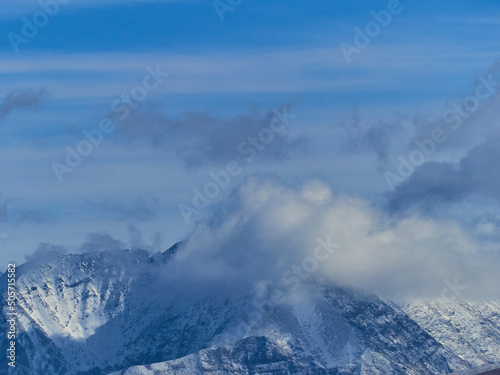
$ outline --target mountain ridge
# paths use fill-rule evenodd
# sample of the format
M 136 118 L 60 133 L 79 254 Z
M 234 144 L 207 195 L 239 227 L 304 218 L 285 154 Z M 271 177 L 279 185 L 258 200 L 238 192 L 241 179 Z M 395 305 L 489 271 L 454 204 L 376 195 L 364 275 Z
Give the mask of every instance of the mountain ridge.
M 45 254 L 18 267 L 19 339 L 19 362 L 30 369 L 34 374 L 81 375 L 150 373 L 147 367 L 176 371 L 183 367 L 190 371 L 217 371 L 241 371 L 236 373 L 264 373 L 272 371 L 276 374 L 445 374 L 475 366 L 459 356 L 432 336 L 403 310 L 399 311 L 375 296 L 340 287 L 326 281 L 304 283 L 305 292 L 299 301 L 290 300 L 276 307 L 251 324 L 248 331 L 235 335 L 235 329 L 242 320 L 247 321 L 254 308 L 250 303 L 254 297 L 251 293 L 203 297 L 203 289 L 196 300 L 169 296 L 172 289 L 164 278 L 165 266 L 175 260 L 175 255 L 182 245 L 178 243 L 164 252 L 154 253 L 143 250 L 73 254 Z M 2 311 L 0 325 L 5 327 L 6 317 Z M 6 343 L 5 336 L 0 336 L 2 350 Z M 248 362 L 248 355 L 261 360 Z

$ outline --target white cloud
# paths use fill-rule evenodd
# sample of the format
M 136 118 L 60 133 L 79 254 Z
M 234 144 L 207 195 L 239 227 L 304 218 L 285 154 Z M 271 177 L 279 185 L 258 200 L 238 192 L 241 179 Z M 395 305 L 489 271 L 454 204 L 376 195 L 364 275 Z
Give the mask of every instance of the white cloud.
M 479 243 L 464 233 L 458 224 L 450 221 L 437 221 L 416 217 L 409 217 L 397 220 L 380 213 L 363 200 L 346 196 L 334 196 L 319 182 L 309 182 L 301 189 L 292 189 L 269 180 L 249 179 L 238 191 L 238 197 L 231 210 L 210 218 L 209 225 L 200 225 L 186 244 L 175 265 L 175 271 L 170 270 L 168 274 L 182 277 L 183 282 L 223 282 L 235 285 L 240 282 L 249 287 L 267 283 L 278 288 L 283 288 L 284 275 L 291 281 L 290 269 L 311 266 L 317 246 L 317 237 L 329 238 L 339 246 L 326 260 L 317 262 L 319 267 L 310 275 L 326 278 L 336 283 L 375 292 L 392 298 L 413 297 L 439 297 L 446 286 L 446 281 L 459 280 L 474 297 L 491 296 L 499 280 L 498 273 L 492 265 L 494 256 L 481 251 Z

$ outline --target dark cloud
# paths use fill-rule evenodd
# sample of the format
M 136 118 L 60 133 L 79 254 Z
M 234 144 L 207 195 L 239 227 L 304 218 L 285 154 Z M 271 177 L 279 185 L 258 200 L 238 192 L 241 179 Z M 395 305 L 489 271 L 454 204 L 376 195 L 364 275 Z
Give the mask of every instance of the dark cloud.
M 473 79 L 467 91 L 460 93 L 449 101 L 436 116 L 420 116 L 413 121 L 414 133 L 407 143 L 409 149 L 415 149 L 415 141 L 430 138 L 433 131 L 437 128 L 443 129 L 447 136 L 446 142 L 439 146 L 440 151 L 448 150 L 468 152 L 478 144 L 489 138 L 490 133 L 497 131 L 497 119 L 500 114 L 500 97 L 499 93 L 500 81 L 499 61 L 496 61 L 488 71 Z
M 81 245 L 80 250 L 83 252 L 89 252 L 112 251 L 122 250 L 126 248 L 126 246 L 123 242 L 114 238 L 106 232 L 100 232 L 96 233 L 92 233 L 87 235 L 85 242 Z
M 448 104 L 442 114 L 435 119 L 424 118 L 414 123 L 414 133 L 405 144 L 405 150 L 391 154 L 392 166 L 388 169 L 391 173 L 396 172 L 397 177 L 389 182 L 388 175 L 384 174 L 389 185 L 398 184 L 393 191 L 387 194 L 388 200 L 387 207 L 391 212 L 405 213 L 413 209 L 429 215 L 443 216 L 443 212 L 450 209 L 449 205 L 453 205 L 455 209 L 453 216 L 466 211 L 471 199 L 482 199 L 483 206 L 488 198 L 496 202 L 500 202 L 500 164 L 496 161 L 499 159 L 500 131 L 498 127 L 500 96 L 497 91 L 500 86 L 500 76 L 496 68 L 476 80 L 472 90 Z M 415 162 L 410 166 L 411 155 L 422 151 L 426 154 L 422 164 L 414 168 Z M 440 142 L 435 141 L 432 135 L 436 130 L 442 134 Z M 461 220 L 468 225 L 474 221 L 462 214 Z M 402 169 L 415 171 L 408 177 L 403 175 Z M 474 213 L 468 211 L 468 215 L 481 215 L 477 209 Z M 488 203 L 482 208 L 487 209 Z M 456 207 L 463 205 L 461 210 Z
M 45 89 L 35 90 L 31 89 L 26 91 L 20 92 L 11 91 L 10 93 L 5 96 L 0 106 L 0 118 L 6 118 L 13 110 L 20 109 L 34 109 L 40 107 L 43 102 L 47 99 L 48 94 Z
M 238 153 L 238 147 L 250 137 L 255 137 L 263 128 L 269 128 L 271 122 L 276 116 L 275 110 L 270 110 L 265 113 L 255 110 L 251 110 L 247 113 L 236 116 L 231 119 L 218 118 L 209 112 L 190 112 L 182 114 L 180 118 L 174 119 L 165 116 L 155 109 L 135 109 L 123 120 L 116 118 L 118 132 L 127 143 L 132 144 L 139 142 L 144 142 L 153 147 L 168 150 L 172 152 L 189 167 L 196 167 L 211 163 L 223 162 L 242 157 Z M 295 151 L 306 143 L 306 139 L 302 137 L 293 137 L 291 130 L 294 119 L 290 119 L 282 132 L 274 133 L 273 139 L 259 155 L 259 158 L 279 160 L 288 158 Z M 287 113 L 291 114 L 293 103 L 288 107 L 282 107 L 278 111 L 282 114 L 285 108 Z
M 6 200 L 0 204 L 0 222 L 3 222 L 15 224 L 29 223 L 36 224 L 44 224 L 50 220 L 50 216 L 47 214 L 39 210 L 35 210 L 27 208 L 22 199 L 18 198 L 11 198 Z
M 402 138 L 406 133 L 410 132 L 412 127 L 411 122 L 408 118 L 402 117 L 391 119 L 368 121 L 363 120 L 357 111 L 353 111 L 350 115 L 339 123 L 339 126 L 345 131 L 347 138 L 343 145 L 343 151 L 349 153 L 364 153 L 368 152 L 373 153 L 377 156 L 378 162 L 382 165 L 387 164 L 389 156 L 394 152 L 395 146 L 400 147 L 400 143 L 398 139 Z
M 358 153 L 372 152 L 376 155 L 380 166 L 391 169 L 398 166 L 400 157 L 407 158 L 412 151 L 419 149 L 422 142 L 433 138 L 433 134 L 438 131 L 442 133 L 442 140 L 426 158 L 425 162 L 431 163 L 438 160 L 451 160 L 450 155 L 464 155 L 468 153 L 479 144 L 490 138 L 492 133 L 496 132 L 498 127 L 497 120 L 500 115 L 500 73 L 497 62 L 489 71 L 477 77 L 467 91 L 458 95 L 443 106 L 441 110 L 431 115 L 427 114 L 421 114 L 402 116 L 396 116 L 392 119 L 371 119 L 361 117 L 357 111 L 353 111 L 350 115 L 339 124 L 345 131 L 347 135 L 347 140 L 344 145 L 344 151 Z M 429 165 L 429 169 L 435 168 Z
M 113 201 L 107 198 L 103 200 L 99 203 L 99 206 L 102 211 L 112 213 L 118 220 L 129 220 L 148 221 L 157 217 L 157 212 L 150 206 L 158 204 L 158 200 L 154 199 L 150 204 L 142 197 L 135 200 L 129 205 Z
M 426 210 L 431 207 L 443 202 L 458 202 L 473 194 L 485 196 L 500 201 L 500 152 L 500 137 L 492 137 L 486 142 L 476 147 L 457 163 L 442 163 L 430 162 L 418 167 L 412 175 L 392 192 L 388 194 L 389 201 L 388 208 L 392 211 L 405 210 L 415 205 L 419 205 Z

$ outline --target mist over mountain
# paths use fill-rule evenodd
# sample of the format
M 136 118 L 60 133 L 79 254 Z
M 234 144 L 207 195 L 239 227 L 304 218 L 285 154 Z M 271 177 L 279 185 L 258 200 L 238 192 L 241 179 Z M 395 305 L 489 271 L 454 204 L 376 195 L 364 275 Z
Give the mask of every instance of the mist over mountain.
M 475 367 L 482 364 L 500 362 L 500 302 L 491 300 L 474 302 L 442 301 L 437 304 L 422 302 L 396 305 L 392 302 L 385 302 L 375 295 L 340 286 L 319 275 L 304 280 L 299 287 L 278 293 L 278 288 L 265 291 L 245 288 L 247 284 L 234 285 L 232 279 L 205 281 L 196 284 L 192 281 L 181 287 L 182 280 L 166 277 L 188 250 L 187 245 L 178 243 L 165 252 L 151 253 L 144 250 L 83 253 L 78 255 L 47 252 L 17 268 L 19 312 L 18 364 L 30 374 L 203 374 L 207 373 L 228 374 L 268 373 L 285 374 L 444 374 Z M 0 318 L 0 325 L 5 333 L 7 315 L 4 309 Z M 1 335 L 2 350 L 7 349 L 6 335 Z M 464 323 L 470 328 L 457 330 Z M 0 277 L 4 286 L 6 274 Z M 186 291 L 195 285 L 198 290 Z M 433 311 L 423 316 L 421 311 Z
M 500 59 L 498 52 L 500 4 L 497 0 L 456 1 L 368 0 L 305 1 L 227 0 L 18 0 L 2 3 L 0 14 L 0 195 L 0 375 L 445 375 L 494 375 L 500 368 Z
M 259 373 L 298 374 L 445 374 L 500 362 L 500 299 L 495 295 L 498 276 L 480 244 L 454 223 L 417 217 L 391 218 L 361 199 L 333 194 L 325 183 L 313 179 L 296 190 L 273 179 L 259 177 L 250 179 L 233 192 L 231 199 L 202 218 L 190 236 L 165 251 L 155 252 L 140 249 L 116 250 L 118 243 L 104 233 L 89 237 L 81 250 L 95 250 L 74 255 L 55 245 L 45 244 L 16 269 L 18 312 L 18 363 L 33 374 L 87 375 L 98 374 L 240 374 Z M 2 332 L 7 332 L 9 314 L 5 305 L 0 320 Z M 1 293 L 6 294 L 7 276 L 0 276 Z M 1 346 L 7 351 L 9 340 L 2 333 Z

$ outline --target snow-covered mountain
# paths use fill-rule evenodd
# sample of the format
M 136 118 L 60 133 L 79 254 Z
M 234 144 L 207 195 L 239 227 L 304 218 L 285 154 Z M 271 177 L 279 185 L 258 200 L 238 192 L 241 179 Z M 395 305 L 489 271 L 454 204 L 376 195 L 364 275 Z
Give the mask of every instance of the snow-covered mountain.
M 478 367 L 485 364 L 500 363 L 500 301 L 492 301 L 470 302 L 462 300 L 455 302 L 449 302 L 438 300 L 433 302 L 416 301 L 402 305 L 401 308 L 416 322 L 446 348 L 471 364 Z
M 256 311 L 255 297 L 248 292 L 223 295 L 200 292 L 187 296 L 175 296 L 163 275 L 167 262 L 175 262 L 175 255 L 179 248 L 177 244 L 165 252 L 153 254 L 143 250 L 66 255 L 48 253 L 17 268 L 17 279 L 19 331 L 17 359 L 32 375 L 150 374 L 446 374 L 471 368 L 479 364 L 498 362 L 498 303 L 434 307 L 439 319 L 426 319 L 427 311 L 434 305 L 418 303 L 395 307 L 374 296 L 339 287 L 325 281 L 312 281 L 304 285 L 300 298 L 292 298 L 268 311 Z M 0 316 L 1 333 L 0 340 L 2 352 L 7 350 L 5 310 Z M 466 319 L 472 319 L 458 332 L 453 330 Z M 5 293 L 5 273 L 0 279 L 0 290 Z M 456 339 L 461 345 L 452 345 Z
M 500 364 L 496 364 L 494 365 L 484 365 L 474 369 L 461 371 L 459 372 L 454 373 L 451 375 L 500 375 Z

